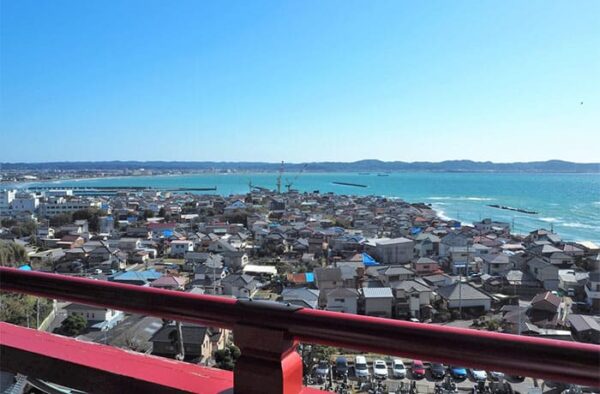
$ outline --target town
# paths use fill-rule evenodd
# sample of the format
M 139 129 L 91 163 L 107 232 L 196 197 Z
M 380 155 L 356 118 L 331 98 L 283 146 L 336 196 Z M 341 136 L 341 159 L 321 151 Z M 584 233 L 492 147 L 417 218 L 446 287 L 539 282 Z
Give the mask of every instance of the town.
M 512 232 L 511 224 L 486 218 L 472 224 L 441 219 L 427 203 L 409 203 L 400 199 L 288 190 L 285 194 L 251 186 L 247 194 L 224 196 L 146 189 L 88 190 L 46 188 L 41 190 L 11 189 L 0 191 L 0 262 L 6 266 L 141 286 L 242 299 L 264 300 L 307 308 L 579 342 L 600 344 L 600 247 L 591 241 L 567 242 L 550 229 L 539 229 L 520 235 Z M 30 302 L 28 309 L 3 294 L 2 320 L 90 341 L 208 366 L 232 369 L 240 352 L 230 331 L 56 300 Z M 556 383 L 471 369 L 323 346 L 303 344 L 299 347 L 304 363 L 305 383 L 319 388 L 367 390 L 383 389 L 398 392 L 433 392 L 435 387 L 480 388 L 489 384 L 493 392 L 507 392 L 510 385 L 522 392 Z

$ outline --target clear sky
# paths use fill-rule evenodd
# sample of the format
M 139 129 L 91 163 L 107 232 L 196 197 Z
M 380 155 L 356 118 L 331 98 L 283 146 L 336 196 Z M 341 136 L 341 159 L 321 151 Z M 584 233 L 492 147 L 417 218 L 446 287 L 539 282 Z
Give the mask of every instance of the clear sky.
M 358 1 L 342 0 L 254 1 L 183 1 L 1 0 L 1 64 L 0 161 L 129 160 L 306 161 L 351 161 L 370 158 L 405 161 L 459 159 L 487 160 L 504 162 L 561 159 L 582 162 L 600 161 L 600 1 Z

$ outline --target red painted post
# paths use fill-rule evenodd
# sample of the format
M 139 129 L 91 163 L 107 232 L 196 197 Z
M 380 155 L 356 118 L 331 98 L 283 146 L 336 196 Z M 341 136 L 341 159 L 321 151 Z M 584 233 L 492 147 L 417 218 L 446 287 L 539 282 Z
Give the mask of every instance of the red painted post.
M 302 390 L 303 366 L 301 356 L 295 351 L 298 344 L 286 331 L 256 327 L 249 325 L 239 324 L 234 327 L 234 336 L 235 344 L 240 348 L 241 356 L 237 361 L 234 373 L 234 385 L 236 393 L 247 394 L 299 394 Z

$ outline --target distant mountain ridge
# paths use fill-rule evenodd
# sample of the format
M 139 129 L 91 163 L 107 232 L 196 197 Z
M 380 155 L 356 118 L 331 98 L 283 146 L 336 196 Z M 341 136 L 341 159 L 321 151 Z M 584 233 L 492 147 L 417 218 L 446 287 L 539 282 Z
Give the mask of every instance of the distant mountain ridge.
M 286 172 L 299 171 L 306 166 L 306 171 L 311 172 L 403 172 L 414 171 L 437 172 L 529 172 L 552 173 L 600 173 L 600 163 L 579 163 L 557 160 L 507 163 L 479 162 L 468 160 L 452 160 L 437 162 L 414 162 L 366 160 L 352 162 L 320 162 L 298 163 L 285 163 L 284 167 Z M 38 171 L 49 170 L 129 170 L 142 168 L 150 170 L 225 170 L 274 172 L 279 170 L 281 163 L 253 162 L 224 162 L 202 161 L 104 161 L 90 162 L 58 162 L 36 163 L 0 163 L 0 170 L 34 170 Z

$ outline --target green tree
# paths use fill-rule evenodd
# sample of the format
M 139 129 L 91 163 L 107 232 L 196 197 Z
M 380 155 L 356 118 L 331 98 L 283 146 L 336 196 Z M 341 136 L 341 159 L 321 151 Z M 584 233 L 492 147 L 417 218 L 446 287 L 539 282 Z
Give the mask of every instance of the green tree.
M 147 209 L 143 211 L 142 215 L 144 219 L 154 218 L 154 212 L 151 210 Z
M 158 215 L 160 217 L 164 217 L 166 212 L 164 208 L 165 207 L 161 207 L 159 210 Z
M 69 336 L 75 336 L 80 334 L 86 329 L 87 325 L 87 321 L 83 316 L 76 314 L 72 314 L 65 319 L 61 324 L 61 331 L 65 334 Z
M 40 298 L 39 300 L 35 297 L 27 295 L 10 293 L 8 294 L 0 294 L 0 321 L 4 321 L 13 324 L 30 327 L 36 327 L 36 325 L 45 319 L 52 309 L 52 301 L 47 299 Z
M 216 363 L 217 367 L 221 369 L 229 370 L 233 370 L 235 366 L 236 360 L 240 358 L 241 352 L 237 346 L 230 344 L 223 349 L 215 351 L 214 356 Z
M 4 241 L 0 240 L 0 265 L 3 266 L 15 267 L 23 264 L 28 262 L 28 258 L 27 253 L 24 247 L 14 242 L 10 241 Z
M 55 227 L 59 227 L 73 222 L 73 218 L 71 214 L 69 213 L 65 213 L 61 214 L 50 217 L 49 221 L 50 225 L 51 226 Z

